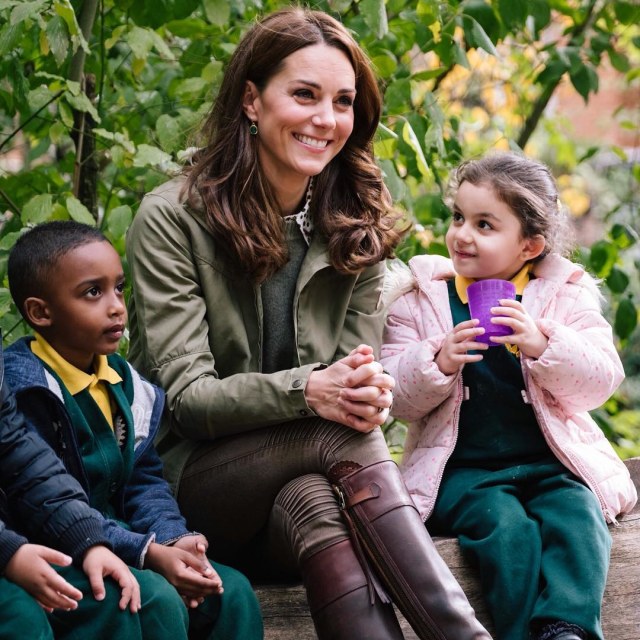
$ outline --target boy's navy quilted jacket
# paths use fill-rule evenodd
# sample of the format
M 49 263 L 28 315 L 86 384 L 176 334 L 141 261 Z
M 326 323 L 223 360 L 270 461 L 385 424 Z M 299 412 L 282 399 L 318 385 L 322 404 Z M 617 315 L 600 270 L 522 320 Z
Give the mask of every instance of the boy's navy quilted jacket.
M 5 379 L 2 358 L 0 357 L 0 520 L 0 574 L 4 573 L 6 565 L 20 547 L 30 540 L 63 551 L 79 562 L 88 548 L 97 544 L 110 546 L 103 531 L 102 517 L 89 506 L 86 496 L 78 482 L 67 472 L 51 450 L 40 437 L 27 429 L 24 419 L 16 410 L 16 401 Z
M 131 406 L 134 419 L 135 441 L 134 468 L 129 481 L 114 498 L 113 504 L 117 505 L 117 518 L 125 524 L 109 519 L 104 519 L 104 530 L 116 554 L 131 566 L 142 568 L 147 548 L 151 542 L 169 544 L 190 533 L 169 487 L 162 474 L 162 463 L 153 446 L 153 440 L 159 427 L 165 397 L 161 390 L 142 378 L 129 364 L 133 379 L 134 397 Z M 82 485 L 89 496 L 91 491 L 69 415 L 65 407 L 59 383 L 32 352 L 30 346 L 31 338 L 23 338 L 6 349 L 4 356 L 6 377 L 17 398 L 18 407 L 25 416 L 28 426 L 36 430 L 55 451 L 67 469 Z

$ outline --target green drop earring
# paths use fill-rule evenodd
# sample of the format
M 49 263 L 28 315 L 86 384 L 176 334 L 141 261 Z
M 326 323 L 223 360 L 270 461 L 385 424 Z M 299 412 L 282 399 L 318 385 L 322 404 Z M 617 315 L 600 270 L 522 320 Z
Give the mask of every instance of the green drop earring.
M 251 122 L 251 124 L 249 128 L 249 131 L 250 135 L 255 136 L 258 134 L 258 127 L 256 123 L 255 122 Z

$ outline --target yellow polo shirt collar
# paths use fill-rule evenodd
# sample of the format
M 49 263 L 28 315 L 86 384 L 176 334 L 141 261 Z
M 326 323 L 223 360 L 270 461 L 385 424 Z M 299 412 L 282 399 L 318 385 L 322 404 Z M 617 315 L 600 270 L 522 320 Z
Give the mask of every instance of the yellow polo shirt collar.
M 531 263 L 526 263 L 523 267 L 510 281 L 516 286 L 516 295 L 522 295 L 524 289 L 530 278 L 529 274 L 532 267 Z M 455 283 L 456 291 L 463 304 L 468 304 L 467 287 L 475 281 L 474 279 L 464 277 L 460 275 L 455 275 Z
M 90 394 L 113 429 L 113 417 L 110 396 L 108 390 L 107 383 L 114 384 L 121 382 L 122 378 L 108 363 L 106 355 L 94 355 L 94 373 L 89 374 L 79 369 L 67 361 L 39 334 L 35 332 L 35 340 L 31 341 L 31 351 L 56 372 L 71 395 L 75 395 L 87 388 Z

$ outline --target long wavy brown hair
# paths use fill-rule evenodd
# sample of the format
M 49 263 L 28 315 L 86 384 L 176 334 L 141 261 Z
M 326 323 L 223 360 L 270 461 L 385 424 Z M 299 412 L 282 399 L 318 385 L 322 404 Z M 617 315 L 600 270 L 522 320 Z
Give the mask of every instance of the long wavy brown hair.
M 258 160 L 256 137 L 249 134 L 249 122 L 243 111 L 242 104 L 246 83 L 250 79 L 261 92 L 272 77 L 281 70 L 285 58 L 298 50 L 311 45 L 322 44 L 337 48 L 347 56 L 355 72 L 357 94 L 354 104 L 354 128 L 343 149 L 315 178 L 310 210 L 313 217 L 314 229 L 327 240 L 330 263 L 341 273 L 355 273 L 392 255 L 404 231 L 399 222 L 400 214 L 394 210 L 379 168 L 374 161 L 372 143 L 381 114 L 381 97 L 367 57 L 342 24 L 323 12 L 294 7 L 275 12 L 254 25 L 241 40 L 227 65 L 217 97 L 201 131 L 205 146 L 195 156 L 193 165 L 186 169 L 188 201 L 193 207 L 202 198 L 210 231 L 215 239 L 254 280 L 263 281 L 288 262 L 288 254 L 282 218 L 273 190 L 261 170 Z

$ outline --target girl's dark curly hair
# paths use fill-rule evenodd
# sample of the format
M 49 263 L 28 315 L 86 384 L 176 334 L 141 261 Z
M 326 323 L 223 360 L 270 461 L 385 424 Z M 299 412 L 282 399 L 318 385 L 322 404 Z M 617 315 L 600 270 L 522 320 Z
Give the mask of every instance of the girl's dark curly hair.
M 573 235 L 566 210 L 561 204 L 556 183 L 548 167 L 540 162 L 511 152 L 489 154 L 479 159 L 475 159 L 464 162 L 456 169 L 450 181 L 448 198 L 451 203 L 460 185 L 466 181 L 474 185 L 489 185 L 500 200 L 509 206 L 521 222 L 522 234 L 525 239 L 540 234 L 545 238 L 545 247 L 542 252 L 535 260 L 540 260 L 551 252 L 566 256 L 571 252 Z

